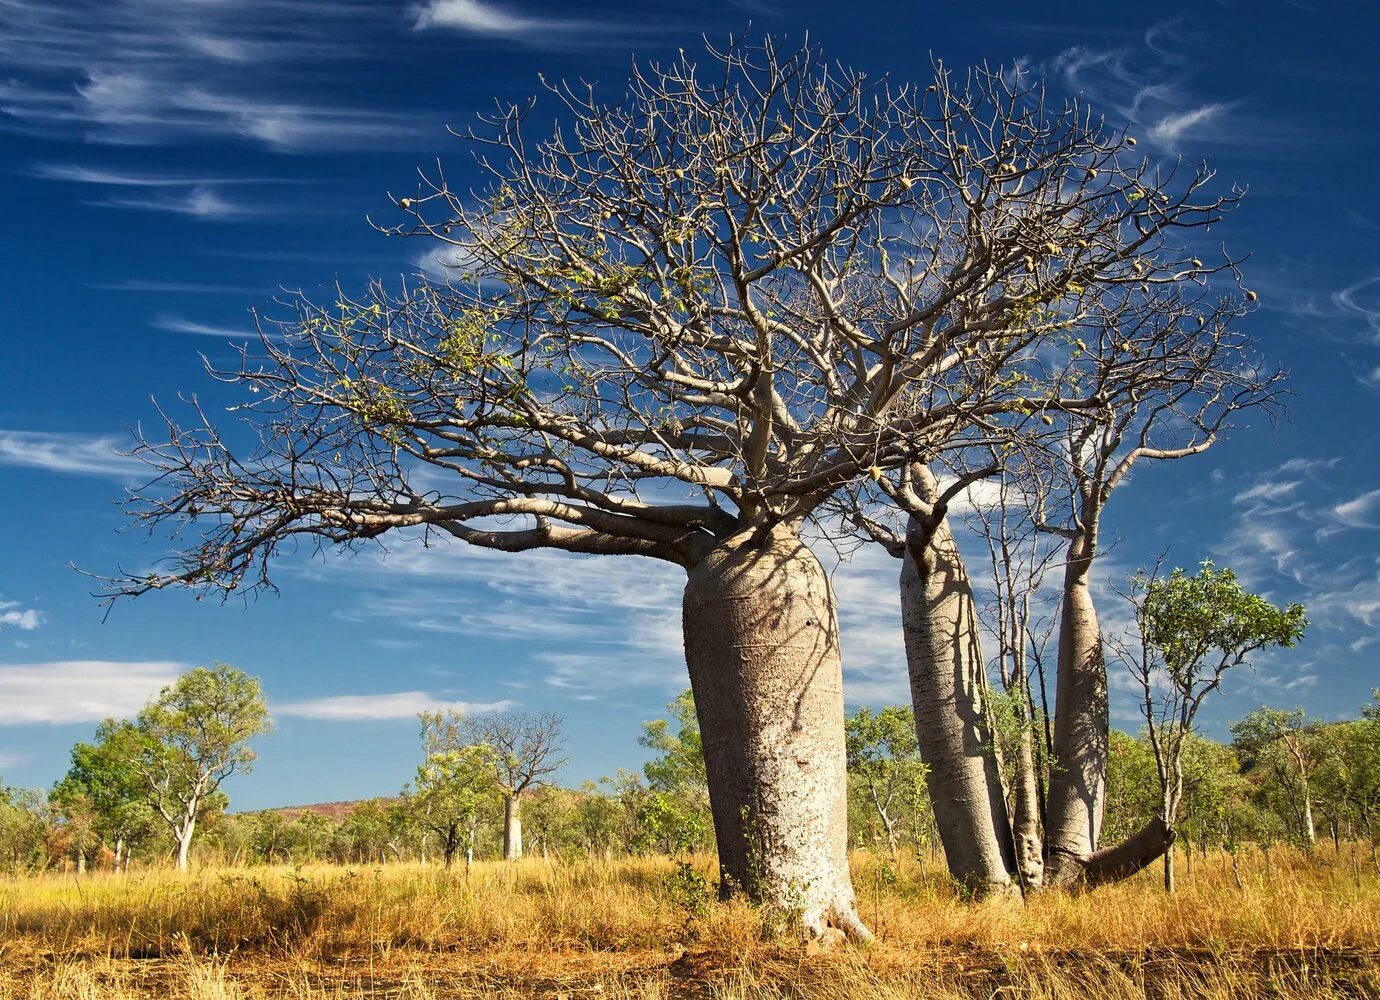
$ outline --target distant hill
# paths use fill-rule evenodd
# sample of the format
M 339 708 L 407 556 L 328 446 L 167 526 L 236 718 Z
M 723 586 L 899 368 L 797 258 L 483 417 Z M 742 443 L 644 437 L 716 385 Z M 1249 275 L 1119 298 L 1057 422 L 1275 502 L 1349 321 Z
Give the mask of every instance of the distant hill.
M 357 808 L 367 802 L 377 802 L 386 807 L 398 801 L 398 797 L 378 797 L 368 799 L 297 805 L 247 811 L 240 815 L 255 815 L 269 813 L 277 813 L 288 822 L 292 822 L 304 813 L 314 813 L 338 822 L 344 819 Z

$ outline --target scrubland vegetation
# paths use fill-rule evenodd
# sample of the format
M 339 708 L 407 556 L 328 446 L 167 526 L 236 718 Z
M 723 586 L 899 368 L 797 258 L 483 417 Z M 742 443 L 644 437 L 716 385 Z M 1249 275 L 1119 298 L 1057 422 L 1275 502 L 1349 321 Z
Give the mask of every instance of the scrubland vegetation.
M 1361 997 L 1380 991 L 1380 877 L 1367 846 L 1344 844 L 1341 849 L 1252 848 L 1180 856 L 1179 891 L 1169 898 L 1150 874 L 1079 896 L 1059 892 L 974 903 L 961 899 L 939 860 L 902 852 L 894 861 L 859 851 L 852 858 L 860 908 L 879 938 L 873 946 L 827 953 L 770 932 L 759 908 L 712 899 L 713 859 L 624 858 L 618 860 L 479 862 L 470 871 L 418 865 L 203 868 L 188 876 L 161 870 L 77 878 L 61 873 L 21 876 L 0 884 L 0 992 L 12 997 L 103 1000 L 174 996 L 203 1000 L 270 998 L 436 998 L 494 996 L 779 998 L 783 997 Z

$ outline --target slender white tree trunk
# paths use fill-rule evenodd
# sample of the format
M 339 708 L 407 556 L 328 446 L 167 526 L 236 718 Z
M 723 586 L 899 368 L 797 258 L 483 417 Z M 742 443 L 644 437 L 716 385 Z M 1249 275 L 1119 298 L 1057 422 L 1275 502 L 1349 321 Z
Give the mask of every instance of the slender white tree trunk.
M 124 843 L 123 837 L 117 837 L 114 849 L 113 866 L 113 870 L 114 874 L 120 874 L 122 870 Z
M 1104 809 L 1108 745 L 1108 694 L 1102 635 L 1089 585 L 1093 555 L 1085 537 L 1071 541 L 1066 565 L 1059 639 L 1053 749 L 1049 782 L 1046 835 L 1046 882 L 1052 885 L 1071 885 L 1082 877 L 1085 865 L 1097 848 Z
M 1040 827 L 1038 783 L 1034 757 L 1034 734 L 1028 719 L 1022 719 L 1022 727 L 1015 755 L 1013 834 L 1019 872 L 1022 884 L 1026 889 L 1039 889 L 1043 884 L 1044 875 L 1043 844 Z
M 195 819 L 189 818 L 176 832 L 177 849 L 176 864 L 176 870 L 184 872 L 188 870 L 189 853 L 195 826 Z
M 1306 845 L 1311 848 L 1316 844 L 1316 830 L 1312 806 L 1311 793 L 1306 776 L 1303 779 L 1303 794 L 1302 813 L 1303 829 Z
M 516 794 L 511 794 L 505 797 L 503 858 L 510 861 L 519 860 L 523 855 L 523 846 L 522 827 L 520 809 L 520 796 Z
M 950 874 L 976 895 L 1011 891 L 1015 886 L 1016 857 L 998 763 L 983 709 L 983 661 L 971 584 L 946 518 L 930 532 L 913 516 L 909 524 L 900 582 L 903 627 L 918 742 L 925 763 L 932 806 Z
M 737 891 L 799 921 L 804 932 L 817 939 L 836 939 L 841 931 L 862 941 L 872 937 L 857 913 L 847 858 L 847 806 L 842 677 L 834 597 L 823 567 L 791 528 L 779 525 L 771 530 L 748 529 L 722 541 L 690 570 L 682 608 L 686 655 L 701 730 L 724 894 Z

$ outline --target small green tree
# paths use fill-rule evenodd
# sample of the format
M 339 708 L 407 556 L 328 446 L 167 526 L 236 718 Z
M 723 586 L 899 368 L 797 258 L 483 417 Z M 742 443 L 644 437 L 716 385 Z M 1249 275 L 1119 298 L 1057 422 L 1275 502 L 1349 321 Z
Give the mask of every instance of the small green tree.
M 1136 627 L 1131 641 L 1114 644 L 1139 686 L 1148 742 L 1154 757 L 1160 797 L 1158 813 L 1139 833 L 1132 835 L 1115 855 L 1109 854 L 1097 872 L 1100 878 L 1121 877 L 1164 855 L 1166 888 L 1173 891 L 1172 845 L 1185 789 L 1184 749 L 1204 700 L 1220 687 L 1228 671 L 1247 663 L 1254 652 L 1270 646 L 1292 648 L 1302 637 L 1308 623 L 1302 606 L 1294 603 L 1282 609 L 1242 588 L 1232 570 L 1204 562 L 1196 575 L 1177 568 L 1166 577 L 1156 571 L 1136 575 L 1127 596 L 1133 608 Z
M 144 777 L 134 763 L 144 752 L 143 737 L 131 722 L 107 719 L 98 726 L 93 743 L 79 742 L 71 750 L 71 767 L 54 789 L 53 798 L 60 802 L 79 795 L 89 800 L 94 813 L 93 831 L 112 851 L 114 869 L 117 873 L 125 869 L 134 850 L 153 835 L 158 818 L 151 805 Z
M 1285 818 L 1301 841 L 1310 848 L 1317 840 L 1313 812 L 1312 780 L 1319 761 L 1321 747 L 1317 738 L 1318 724 L 1307 719 L 1302 709 L 1284 710 L 1261 706 L 1230 726 L 1234 744 L 1246 762 L 1259 773 L 1267 774 L 1273 780 L 1266 790 L 1283 798 Z
M 908 709 L 898 706 L 888 706 L 875 713 L 867 707 L 862 707 L 846 720 L 846 750 L 848 771 L 859 780 L 882 825 L 889 853 L 895 855 L 899 832 L 899 807 L 907 791 L 923 774 L 923 765 L 920 760 L 913 713 Z
M 44 866 L 47 860 L 45 838 L 48 828 L 47 818 L 48 808 L 42 792 L 10 788 L 0 785 L 0 869 L 10 872 Z
M 1340 824 L 1344 821 L 1352 825 L 1353 830 L 1361 830 L 1374 845 L 1375 839 L 1375 819 L 1380 813 L 1380 718 L 1367 705 L 1361 719 L 1329 725 L 1314 735 L 1319 751 L 1319 761 L 1312 785 L 1317 798 L 1326 811 L 1334 843 L 1338 842 Z
M 425 759 L 417 770 L 413 789 L 403 791 L 411 813 L 419 825 L 438 837 L 445 867 L 450 868 L 462 843 L 466 844 L 466 869 L 472 863 L 474 836 L 481 810 L 496 798 L 499 788 L 496 778 L 496 750 L 487 744 L 456 745 L 454 728 L 459 718 L 453 713 L 425 713 L 420 714 Z
M 639 805 L 650 843 L 658 844 L 663 851 L 671 854 L 708 847 L 711 841 L 712 818 L 702 739 L 692 692 L 686 689 L 666 706 L 671 718 L 646 721 L 638 744 L 657 753 L 643 767 L 650 796 Z
M 178 870 L 186 871 L 192 839 L 205 806 L 231 774 L 249 772 L 257 755 L 248 744 L 271 727 L 260 681 L 226 664 L 216 664 L 212 669 L 198 668 L 181 675 L 173 685 L 164 688 L 139 714 L 135 724 L 139 737 L 130 747 L 137 751 L 130 762 L 143 777 L 152 805 L 172 830 L 177 847 L 176 862 Z

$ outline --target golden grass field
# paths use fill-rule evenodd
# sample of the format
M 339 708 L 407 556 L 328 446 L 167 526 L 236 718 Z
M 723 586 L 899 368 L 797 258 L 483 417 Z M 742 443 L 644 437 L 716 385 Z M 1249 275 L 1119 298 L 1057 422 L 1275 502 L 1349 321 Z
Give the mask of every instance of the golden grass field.
M 1179 863 L 1180 891 L 1171 899 L 1161 891 L 1158 868 L 1128 883 L 1081 895 L 1047 894 L 1027 900 L 969 904 L 957 899 L 936 863 L 906 860 L 890 865 L 861 853 L 853 861 L 862 912 L 879 937 L 877 945 L 826 952 L 764 934 L 760 913 L 743 903 L 697 903 L 670 860 L 482 862 L 469 874 L 413 865 L 366 868 L 204 868 L 187 876 L 148 870 L 126 876 L 51 874 L 0 881 L 0 997 L 28 1000 L 131 1000 L 162 996 L 198 1000 L 444 1000 L 475 997 L 764 1000 L 792 997 L 855 1000 L 955 998 L 1279 998 L 1380 997 L 1380 878 L 1369 848 L 1344 846 L 1340 852 L 1242 849 L 1235 875 L 1225 853 Z M 706 857 L 694 866 L 708 877 L 713 863 Z

